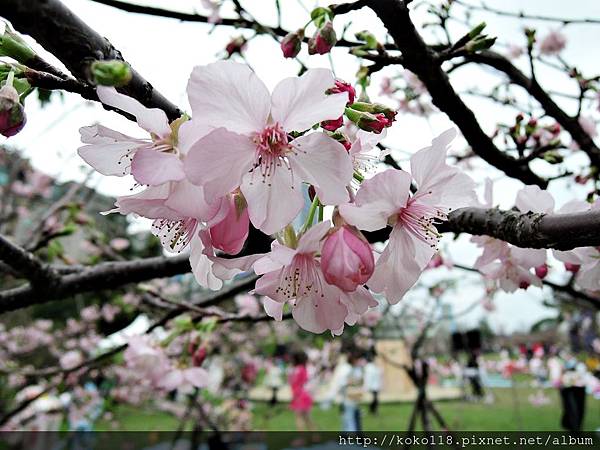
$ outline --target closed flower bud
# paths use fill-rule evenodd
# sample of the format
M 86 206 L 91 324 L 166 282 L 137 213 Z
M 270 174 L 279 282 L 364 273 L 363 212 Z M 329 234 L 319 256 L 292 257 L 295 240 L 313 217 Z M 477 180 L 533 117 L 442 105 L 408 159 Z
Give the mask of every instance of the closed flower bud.
M 6 83 L 0 90 L 0 134 L 6 137 L 10 137 L 15 135 L 22 130 L 26 122 L 26 117 L 24 108 L 19 99 L 19 95 L 16 89 L 12 85 L 12 81 Z
M 328 131 L 332 132 L 338 129 L 343 126 L 343 116 L 340 116 L 338 119 L 325 121 L 321 123 L 321 127 Z
M 105 86 L 114 86 L 118 87 L 127 85 L 132 80 L 132 75 L 130 67 L 126 62 L 118 60 L 108 60 L 106 61 L 96 61 L 91 64 L 90 68 L 93 81 L 98 85 Z
M 229 202 L 227 215 L 222 221 L 210 228 L 210 233 L 213 247 L 214 247 L 228 254 L 234 255 L 240 252 L 245 242 L 248 235 L 249 225 L 249 214 L 244 200 L 238 195 L 233 195 L 225 201 Z
M 225 50 L 228 58 L 237 53 L 241 55 L 247 44 L 247 40 L 242 36 L 238 36 L 230 41 L 226 46 Z
M 566 270 L 572 273 L 577 273 L 579 270 L 581 265 L 572 263 L 566 262 L 564 264 Z
M 201 346 L 193 353 L 192 360 L 192 364 L 196 367 L 197 367 L 201 366 L 205 359 L 207 355 L 207 352 L 206 347 Z
M 339 80 L 335 80 L 335 86 L 327 91 L 325 92 L 328 94 L 336 94 L 346 92 L 348 93 L 348 100 L 347 104 L 348 106 L 354 103 L 356 95 L 356 92 L 352 85 L 346 82 Z
M 374 261 L 373 252 L 370 245 L 357 229 L 345 225 L 338 228 L 325 239 L 322 250 L 321 263 L 324 276 L 327 282 L 347 292 L 354 292 L 358 286 L 368 281 L 374 270 Z
M 319 54 L 321 55 L 329 53 L 332 48 L 334 47 L 337 42 L 337 38 L 332 22 L 328 22 L 321 28 L 320 28 L 310 40 L 308 46 L 309 54 Z
M 537 277 L 541 279 L 545 278 L 548 273 L 548 266 L 545 264 L 540 265 L 542 266 L 535 267 L 535 273 Z
M 301 49 L 301 44 L 304 37 L 304 29 L 299 29 L 298 31 L 289 33 L 285 36 L 281 42 L 281 49 L 285 58 L 295 58 L 299 53 Z
M 388 119 L 383 113 L 375 114 L 360 111 L 350 108 L 346 108 L 346 116 L 360 128 L 367 131 L 379 134 L 383 131 L 383 129 L 392 125 L 392 120 Z

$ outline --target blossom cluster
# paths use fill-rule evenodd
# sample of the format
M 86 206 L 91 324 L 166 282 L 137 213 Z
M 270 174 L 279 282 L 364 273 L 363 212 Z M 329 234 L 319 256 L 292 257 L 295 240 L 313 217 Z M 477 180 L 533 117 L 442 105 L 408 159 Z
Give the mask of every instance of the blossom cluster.
M 377 144 L 395 120 L 395 112 L 381 104 L 356 101 L 354 89 L 325 69 L 310 69 L 299 77 L 283 79 L 271 93 L 247 65 L 224 61 L 194 68 L 187 87 L 193 117 L 184 116 L 170 123 L 162 110 L 150 109 L 109 87 L 97 87 L 101 102 L 134 115 L 139 126 L 150 134 L 147 138 L 130 137 L 100 125 L 81 128 L 81 157 L 103 175 L 133 176 L 141 191 L 117 199 L 113 213 L 134 214 L 154 220 L 152 229 L 168 252 L 179 252 L 189 247 L 192 270 L 200 285 L 216 290 L 238 273 L 251 270 L 260 275 L 254 292 L 267 297 L 263 304 L 268 314 L 280 320 L 287 303 L 296 322 L 304 329 L 317 333 L 329 330 L 336 335 L 377 304 L 372 293 L 383 293 L 390 303 L 397 303 L 415 282 L 434 254 L 439 237 L 435 224 L 446 219 L 450 209 L 470 205 L 476 200 L 473 181 L 458 168 L 447 166 L 445 156 L 456 131 L 449 130 L 434 140 L 432 146 L 415 153 L 411 159 L 411 172 L 390 169 L 371 175 L 380 156 Z M 269 253 L 251 255 L 243 251 L 251 226 L 275 238 Z M 379 230 L 392 227 L 388 243 L 380 255 L 360 232 Z M 325 206 L 333 207 L 332 220 L 324 220 Z M 308 196 L 313 199 L 307 214 L 303 214 Z M 303 226 L 293 227 L 294 220 L 305 217 Z
M 520 248 L 498 239 L 487 236 L 475 236 L 470 239 L 484 250 L 475 263 L 475 267 L 489 280 L 493 283 L 495 289 L 500 289 L 507 292 L 513 292 L 519 289 L 527 289 L 530 285 L 542 287 L 542 280 L 549 274 L 548 251 L 543 249 Z M 600 291 L 600 249 L 593 247 L 583 247 L 568 251 L 552 250 L 554 258 L 564 263 L 565 269 L 569 272 L 576 274 L 575 281 L 579 287 L 591 293 L 596 293 Z M 580 212 L 600 208 L 600 200 L 593 203 L 576 200 L 571 200 L 555 211 L 555 200 L 549 192 L 541 189 L 537 186 L 526 186 L 518 192 L 515 202 L 515 207 L 522 213 L 555 214 L 564 214 Z M 492 190 L 491 182 L 488 179 L 483 207 L 493 207 Z

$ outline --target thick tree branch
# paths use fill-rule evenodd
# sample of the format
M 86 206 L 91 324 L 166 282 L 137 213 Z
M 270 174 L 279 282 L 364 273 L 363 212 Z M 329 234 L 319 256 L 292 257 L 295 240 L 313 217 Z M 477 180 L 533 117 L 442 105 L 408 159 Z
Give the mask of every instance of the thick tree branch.
M 451 119 L 459 128 L 474 152 L 490 164 L 503 171 L 509 176 L 520 180 L 526 184 L 532 184 L 545 187 L 547 182 L 533 173 L 527 165 L 519 164 L 515 159 L 499 150 L 492 141 L 482 129 L 473 112 L 465 104 L 453 88 L 434 51 L 424 42 L 411 20 L 408 8 L 401 0 L 372 0 L 369 5 L 382 21 L 398 47 L 402 52 L 404 66 L 417 75 L 427 88 L 432 98 L 433 103 Z
M 59 278 L 56 272 L 49 266 L 44 264 L 38 260 L 36 256 L 16 245 L 4 237 L 0 235 L 0 260 L 20 274 L 34 285 L 55 285 Z
M 449 214 L 449 221 L 438 227 L 440 231 L 445 232 L 449 231 L 458 233 L 463 232 L 475 235 L 488 235 L 524 248 L 551 248 L 561 250 L 567 250 L 579 247 L 600 245 L 600 210 L 593 210 L 585 212 L 568 214 L 540 214 L 530 213 L 524 214 L 514 210 L 504 211 L 498 209 L 464 208 Z
M 583 151 L 587 153 L 593 165 L 600 167 L 600 148 L 596 145 L 591 137 L 586 133 L 576 117 L 569 116 L 566 112 L 557 105 L 551 97 L 539 84 L 536 80 L 533 80 L 528 77 L 503 56 L 493 51 L 483 51 L 483 52 L 465 55 L 465 60 L 488 65 L 505 74 L 513 84 L 520 86 L 526 90 L 531 96 L 537 100 L 548 116 L 553 117 L 572 137 Z
M 448 222 L 442 224 L 438 227 L 441 232 L 468 233 L 475 235 L 488 235 L 524 248 L 552 248 L 564 250 L 585 246 L 600 246 L 600 211 L 596 210 L 581 213 L 548 215 L 528 213 L 524 214 L 514 211 L 503 211 L 498 209 L 464 208 L 450 213 Z M 128 284 L 141 282 L 163 277 L 167 277 L 190 272 L 190 267 L 186 254 L 169 258 L 159 257 L 123 262 L 110 262 L 82 268 L 73 272 L 59 271 L 62 275 L 52 279 L 52 283 L 38 287 L 34 285 L 26 285 L 0 292 L 0 313 L 71 296 L 81 293 L 120 288 Z M 251 288 L 255 278 L 248 278 L 208 297 L 203 307 L 218 303 L 223 298 Z M 243 254 L 260 253 L 268 251 L 270 247 L 270 238 L 253 229 L 248 240 L 248 244 Z M 30 263 L 23 250 L 5 246 L 0 246 L 12 266 L 14 261 L 19 261 L 19 267 L 27 268 Z M 372 233 L 366 233 L 368 239 L 372 242 L 387 240 L 389 234 L 389 228 Z M 14 251 L 22 255 L 18 259 L 14 259 Z M 33 266 L 41 264 L 34 259 Z
M 28 34 L 38 41 L 44 48 L 56 56 L 71 72 L 78 80 L 87 82 L 89 64 L 95 60 L 123 59 L 121 53 L 105 38 L 100 35 L 86 24 L 58 0 L 3 0 L 0 10 L 0 16 L 9 20 L 18 31 Z M 166 99 L 157 91 L 142 76 L 132 69 L 133 77 L 129 84 L 123 88 L 123 92 L 137 99 L 148 107 L 154 107 L 162 109 L 172 121 L 182 115 L 178 107 Z

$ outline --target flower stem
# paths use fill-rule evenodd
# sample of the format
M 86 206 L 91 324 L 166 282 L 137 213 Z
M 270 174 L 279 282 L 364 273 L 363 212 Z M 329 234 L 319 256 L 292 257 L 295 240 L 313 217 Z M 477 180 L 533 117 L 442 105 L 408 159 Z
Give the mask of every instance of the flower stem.
M 307 218 L 302 228 L 302 232 L 304 232 L 309 228 L 312 226 L 317 208 L 319 204 L 319 200 L 317 196 L 315 196 L 311 204 L 308 214 Z

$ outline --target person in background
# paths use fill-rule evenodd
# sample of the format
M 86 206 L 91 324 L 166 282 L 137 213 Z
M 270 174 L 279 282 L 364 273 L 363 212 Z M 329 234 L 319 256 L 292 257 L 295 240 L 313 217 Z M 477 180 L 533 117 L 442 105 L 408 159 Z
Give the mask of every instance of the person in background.
M 265 385 L 270 389 L 272 394 L 269 404 L 274 407 L 278 402 L 278 394 L 279 390 L 283 387 L 284 383 L 284 372 L 282 366 L 282 361 L 277 358 L 270 358 L 268 362 L 265 379 Z
M 342 431 L 347 432 L 362 432 L 361 414 L 358 403 L 362 400 L 364 392 L 364 373 L 363 368 L 360 363 L 361 359 L 359 353 L 353 352 L 348 357 L 348 368 L 341 381 L 343 397 L 342 406 Z
M 370 392 L 372 396 L 370 405 L 369 406 L 369 412 L 373 415 L 377 415 L 379 402 L 379 393 L 382 388 L 382 373 L 380 367 L 375 362 L 375 356 L 373 352 L 371 352 L 366 355 L 367 362 L 364 368 L 364 390 Z
M 307 365 L 307 355 L 302 351 L 297 351 L 292 356 L 292 361 L 293 367 L 289 377 L 289 382 L 292 393 L 292 399 L 290 404 L 290 408 L 295 413 L 297 430 L 300 431 L 314 430 L 315 428 L 310 415 L 313 403 L 312 397 L 305 387 L 309 379 Z

